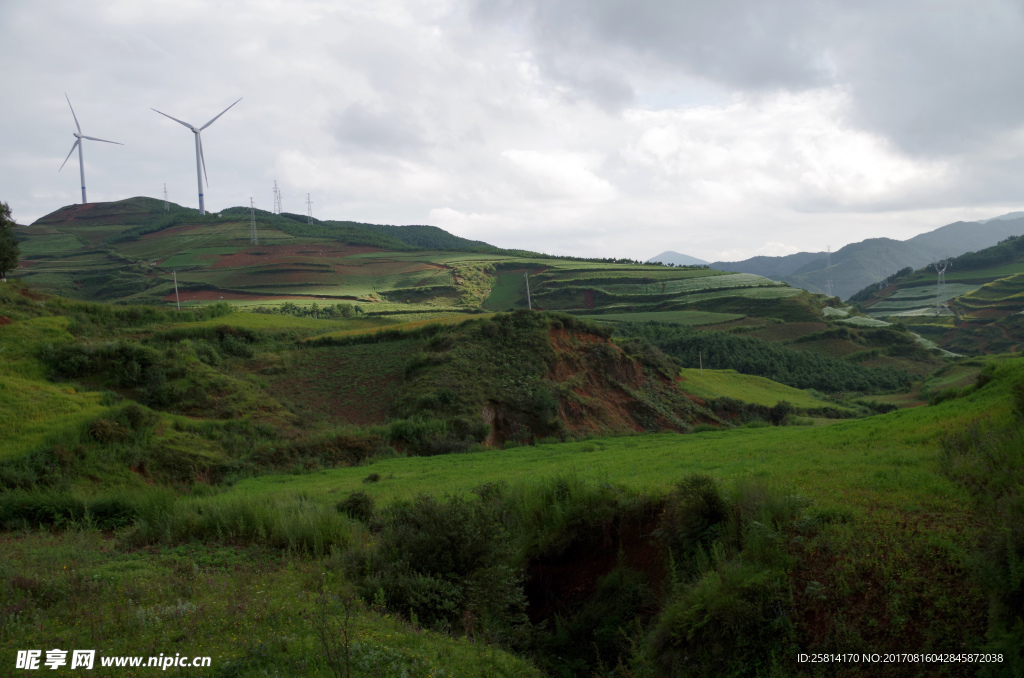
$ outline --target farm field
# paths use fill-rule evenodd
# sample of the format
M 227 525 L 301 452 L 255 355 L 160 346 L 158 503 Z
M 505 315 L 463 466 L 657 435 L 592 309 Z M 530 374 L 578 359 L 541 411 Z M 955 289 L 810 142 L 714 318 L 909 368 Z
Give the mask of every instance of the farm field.
M 762 377 L 741 374 L 733 370 L 717 370 L 683 369 L 680 373 L 682 379 L 678 386 L 688 393 L 703 398 L 713 398 L 726 397 L 771 407 L 783 399 L 800 408 L 816 409 L 831 405 L 828 401 L 818 398 L 805 391 L 784 385 Z
M 625 313 L 579 314 L 581 317 L 600 322 L 645 322 L 649 321 L 693 326 L 710 325 L 738 320 L 746 316 L 739 314 L 733 314 L 698 311 L 660 311 Z
M 163 213 L 161 201 L 140 199 L 61 209 L 25 229 L 24 244 L 32 254 L 18 274 L 39 289 L 75 296 L 141 303 L 180 303 L 191 307 L 218 300 L 242 306 L 279 306 L 286 302 L 352 302 L 376 314 L 404 310 L 464 311 L 468 309 L 505 310 L 527 306 L 524 273 L 529 273 L 534 308 L 581 312 L 598 311 L 655 313 L 690 312 L 670 322 L 702 318 L 695 313 L 725 313 L 729 317 L 757 315 L 768 305 L 784 315 L 806 315 L 806 293 L 760 276 L 694 268 L 675 268 L 648 264 L 569 260 L 528 253 L 503 251 L 482 243 L 471 243 L 429 227 L 388 227 L 338 222 L 306 223 L 257 211 L 258 245 L 250 243 L 249 210 L 235 207 L 203 218 L 177 205 Z M 796 305 L 784 312 L 771 302 L 791 299 Z M 433 242 L 474 251 L 455 251 L 428 247 Z M 176 273 L 178 289 L 176 298 L 172 281 Z
M 876 319 L 891 316 L 891 320 L 911 327 L 923 337 L 942 349 L 955 354 L 970 355 L 980 353 L 1016 352 L 1024 339 L 1024 325 L 1019 318 L 1024 305 L 1024 238 L 1012 237 L 997 245 L 978 252 L 972 252 L 953 259 L 945 273 L 946 286 L 940 299 L 945 305 L 937 309 L 935 305 L 936 273 L 932 267 L 903 275 L 883 290 L 858 293 L 858 303 L 865 312 Z

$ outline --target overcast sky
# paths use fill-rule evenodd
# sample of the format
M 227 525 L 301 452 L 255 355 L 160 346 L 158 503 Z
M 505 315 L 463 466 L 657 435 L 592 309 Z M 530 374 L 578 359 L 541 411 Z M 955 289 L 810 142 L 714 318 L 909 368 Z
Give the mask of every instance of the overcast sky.
M 871 237 L 907 238 L 954 221 L 986 218 L 1024 208 L 1024 7 L 1013 1 L 751 0 L 267 0 L 243 2 L 184 0 L 0 0 L 0 195 L 22 224 L 80 199 L 77 156 L 57 171 L 74 142 L 69 96 L 85 135 L 122 142 L 124 146 L 85 142 L 85 170 L 90 202 L 162 195 L 164 182 L 173 202 L 198 207 L 193 135 L 150 107 L 200 126 L 241 96 L 243 100 L 203 133 L 209 211 L 250 203 L 271 210 L 273 180 L 282 188 L 284 210 L 305 214 L 308 191 L 316 217 L 393 224 L 428 224 L 498 245 L 572 255 L 647 258 L 669 248 L 711 261 L 822 250 Z

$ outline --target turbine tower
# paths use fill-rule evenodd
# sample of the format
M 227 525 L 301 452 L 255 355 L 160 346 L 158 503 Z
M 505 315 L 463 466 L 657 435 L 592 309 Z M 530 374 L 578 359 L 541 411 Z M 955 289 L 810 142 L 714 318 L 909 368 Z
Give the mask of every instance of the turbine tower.
M 203 155 L 201 137 L 201 131 L 212 125 L 215 121 L 241 100 L 240 98 L 204 125 L 198 128 L 188 123 L 168 115 L 155 109 L 150 109 L 187 127 L 194 133 L 196 149 L 197 176 L 199 205 L 199 211 L 200 215 L 205 215 L 205 207 L 203 189 L 203 179 L 206 178 L 208 183 L 208 178 L 206 177 L 205 160 Z
M 82 204 L 87 204 L 86 189 L 84 174 L 83 145 L 81 140 L 85 139 L 120 145 L 124 145 L 120 143 L 96 138 L 83 135 L 72 106 L 71 106 L 69 98 L 65 95 L 71 109 L 77 130 L 73 135 L 77 138 L 68 155 L 58 171 L 60 172 L 77 146 L 79 154 L 80 173 L 82 196 Z

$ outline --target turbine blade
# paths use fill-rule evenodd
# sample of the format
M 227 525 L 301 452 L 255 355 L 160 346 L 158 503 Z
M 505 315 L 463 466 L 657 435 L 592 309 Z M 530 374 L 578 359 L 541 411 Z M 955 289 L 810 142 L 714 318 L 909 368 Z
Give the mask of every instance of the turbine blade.
M 85 136 L 83 134 L 82 138 L 91 140 L 98 141 L 120 145 L 124 145 L 119 142 L 115 142 L 101 139 L 87 136 Z
M 199 143 L 200 157 L 203 169 L 204 177 L 206 180 L 206 184 L 208 188 L 208 178 L 205 166 L 205 160 L 202 145 L 201 136 L 197 131 L 197 138 Z
M 193 126 L 185 122 L 154 109 L 150 109 L 175 121 L 189 128 L 190 130 L 195 128 Z
M 80 139 L 76 139 L 76 140 L 71 149 L 68 155 L 58 171 L 61 171 L 63 167 L 76 149 L 80 143 Z
M 67 100 L 69 104 L 69 108 L 71 108 L 71 111 L 76 124 L 76 128 L 78 129 L 79 134 L 81 134 L 81 130 L 72 106 L 71 107 L 70 101 L 66 94 L 65 95 Z
M 200 128 L 200 130 L 206 129 L 208 127 L 217 119 L 225 113 L 232 107 L 242 100 L 241 98 L 235 102 Z

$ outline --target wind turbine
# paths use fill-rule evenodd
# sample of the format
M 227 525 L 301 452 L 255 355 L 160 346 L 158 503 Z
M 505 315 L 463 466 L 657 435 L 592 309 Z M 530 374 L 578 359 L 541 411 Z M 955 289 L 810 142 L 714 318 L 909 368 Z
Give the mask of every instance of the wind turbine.
M 64 162 L 59 170 L 60 172 L 77 146 L 79 153 L 80 174 L 82 195 L 82 204 L 87 204 L 86 189 L 84 175 L 83 147 L 82 140 L 85 139 L 120 145 L 122 143 L 105 140 L 83 135 L 72 106 L 69 99 L 65 93 L 67 100 L 75 121 L 77 132 L 72 134 L 77 138 Z
M 199 211 L 200 215 L 205 215 L 205 209 L 203 187 L 203 179 L 206 178 L 206 182 L 208 187 L 208 177 L 206 177 L 205 160 L 203 155 L 201 137 L 201 131 L 212 125 L 215 121 L 241 100 L 240 98 L 204 125 L 198 128 L 188 123 L 168 115 L 155 109 L 150 109 L 187 127 L 193 132 L 195 136 L 197 171 L 197 176 L 199 203 Z

